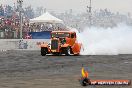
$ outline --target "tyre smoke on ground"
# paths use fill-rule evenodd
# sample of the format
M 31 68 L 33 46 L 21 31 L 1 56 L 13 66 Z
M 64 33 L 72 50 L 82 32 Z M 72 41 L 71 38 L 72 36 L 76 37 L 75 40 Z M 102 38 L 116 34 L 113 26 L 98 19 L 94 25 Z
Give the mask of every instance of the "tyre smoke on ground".
M 90 28 L 85 28 L 83 32 L 79 33 L 76 29 L 72 29 L 77 32 L 78 40 L 78 41 L 82 43 L 83 47 L 81 51 L 81 55 L 110 55 L 127 54 L 132 54 L 132 27 L 128 26 L 124 24 L 119 24 L 117 27 L 113 28 L 107 28 L 109 29 L 101 28 L 92 27 Z

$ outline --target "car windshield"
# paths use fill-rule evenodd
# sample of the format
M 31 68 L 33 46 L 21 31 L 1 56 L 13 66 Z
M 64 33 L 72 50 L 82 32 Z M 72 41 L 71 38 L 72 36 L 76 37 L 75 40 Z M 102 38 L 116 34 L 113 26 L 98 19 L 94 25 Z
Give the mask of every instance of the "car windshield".
M 52 33 L 52 38 L 55 37 L 69 37 L 71 35 L 68 33 Z

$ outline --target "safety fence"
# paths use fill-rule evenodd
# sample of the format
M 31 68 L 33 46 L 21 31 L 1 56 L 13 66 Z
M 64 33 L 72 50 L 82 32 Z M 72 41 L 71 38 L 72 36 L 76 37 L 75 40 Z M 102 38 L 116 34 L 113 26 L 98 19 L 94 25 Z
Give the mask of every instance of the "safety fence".
M 13 50 L 39 50 L 40 49 L 38 45 L 37 44 L 41 42 L 49 43 L 50 40 L 48 39 L 0 39 L 0 51 Z

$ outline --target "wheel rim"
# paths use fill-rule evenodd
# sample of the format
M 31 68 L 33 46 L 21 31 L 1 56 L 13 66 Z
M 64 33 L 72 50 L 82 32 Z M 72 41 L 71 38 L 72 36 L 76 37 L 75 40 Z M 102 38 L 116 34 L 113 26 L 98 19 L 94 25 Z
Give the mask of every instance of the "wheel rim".
M 70 56 L 70 48 L 68 48 L 68 53 Z

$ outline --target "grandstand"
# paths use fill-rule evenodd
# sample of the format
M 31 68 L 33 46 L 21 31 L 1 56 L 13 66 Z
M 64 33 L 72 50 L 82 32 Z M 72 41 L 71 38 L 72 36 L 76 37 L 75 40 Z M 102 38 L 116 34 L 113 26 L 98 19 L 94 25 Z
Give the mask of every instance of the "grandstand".
M 30 32 L 40 32 L 45 31 L 62 30 L 68 30 L 66 26 L 65 25 L 76 28 L 79 30 L 81 30 L 90 25 L 89 22 L 89 14 L 87 13 L 74 14 L 67 11 L 68 12 L 62 13 L 56 13 L 52 11 L 51 10 L 51 14 L 55 14 L 53 15 L 61 19 L 62 19 L 64 24 L 58 23 L 54 24 L 54 23 L 47 22 L 39 24 L 41 23 L 37 22 L 39 23 L 30 23 L 30 19 L 36 18 L 36 14 L 39 14 L 35 12 L 31 6 L 27 6 L 29 7 L 23 8 L 23 37 L 24 39 L 26 34 Z M 16 6 L 2 5 L 0 7 L 0 39 L 16 39 L 20 38 L 20 22 L 19 15 L 17 11 L 17 7 Z M 92 26 L 99 27 L 109 28 L 114 27 L 119 23 L 126 23 L 128 25 L 132 26 L 132 20 L 131 15 L 130 13 L 126 14 L 122 14 L 118 12 L 114 12 L 114 13 L 107 9 L 99 9 L 101 10 L 96 10 L 92 12 Z M 41 10 L 40 12 L 42 12 Z M 41 13 L 40 15 L 42 15 Z

